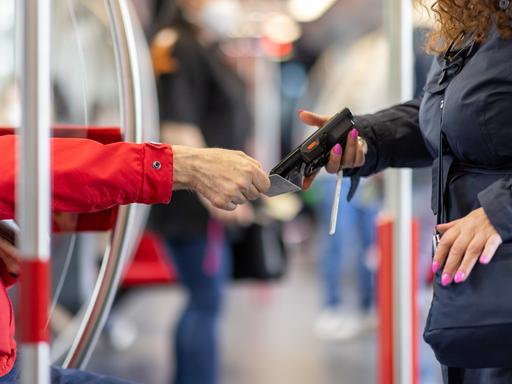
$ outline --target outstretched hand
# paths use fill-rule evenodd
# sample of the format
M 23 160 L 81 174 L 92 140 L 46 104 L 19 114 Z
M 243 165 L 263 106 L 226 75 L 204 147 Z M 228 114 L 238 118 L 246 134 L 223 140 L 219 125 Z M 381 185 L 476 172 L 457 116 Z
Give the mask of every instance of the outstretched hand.
M 237 206 L 258 198 L 270 188 L 270 181 L 268 176 L 263 170 L 261 164 L 244 153 L 239 151 L 211 148 L 202 149 L 179 146 L 173 146 L 174 160 L 174 189 L 191 189 L 196 191 L 209 201 L 214 207 L 231 211 L 235 210 Z

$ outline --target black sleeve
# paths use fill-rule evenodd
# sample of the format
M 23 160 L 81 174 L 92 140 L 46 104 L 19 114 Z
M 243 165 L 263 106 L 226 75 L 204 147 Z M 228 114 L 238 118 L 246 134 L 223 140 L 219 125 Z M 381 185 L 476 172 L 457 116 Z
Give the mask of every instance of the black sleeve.
M 415 99 L 409 102 L 391 107 L 371 115 L 355 116 L 355 122 L 361 136 L 367 141 L 368 149 L 365 165 L 355 172 L 360 176 L 368 176 L 389 167 L 422 167 L 431 165 L 433 159 L 426 146 L 419 127 L 419 111 L 420 99 Z
M 478 194 L 479 201 L 490 221 L 504 242 L 510 242 L 512 239 L 512 177 L 507 177 L 497 181 Z
M 397 105 L 374 114 L 355 116 L 354 121 L 361 137 L 367 141 L 368 149 L 364 166 L 363 167 L 345 171 L 345 175 L 352 177 L 352 186 L 349 195 L 349 199 L 354 195 L 360 176 L 369 176 L 390 167 L 423 167 L 432 165 L 433 159 L 427 148 L 419 126 L 419 109 L 421 102 L 421 97 L 405 103 Z

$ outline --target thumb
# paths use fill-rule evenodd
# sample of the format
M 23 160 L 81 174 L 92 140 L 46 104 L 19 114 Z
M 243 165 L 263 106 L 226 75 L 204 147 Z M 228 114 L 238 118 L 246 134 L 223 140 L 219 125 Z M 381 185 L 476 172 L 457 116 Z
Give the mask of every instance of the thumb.
M 300 117 L 301 121 L 308 125 L 320 127 L 324 125 L 329 119 L 330 118 L 326 116 L 322 116 L 308 111 L 301 111 L 299 114 L 299 119 Z

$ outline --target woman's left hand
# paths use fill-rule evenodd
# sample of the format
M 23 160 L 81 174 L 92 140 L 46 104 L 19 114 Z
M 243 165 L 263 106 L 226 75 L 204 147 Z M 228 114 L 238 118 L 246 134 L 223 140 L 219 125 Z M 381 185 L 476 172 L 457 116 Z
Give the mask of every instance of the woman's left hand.
M 460 283 L 466 280 L 478 260 L 483 264 L 489 264 L 497 249 L 502 243 L 502 239 L 489 220 L 483 208 L 478 208 L 462 218 L 445 224 L 441 224 L 437 226 L 437 230 L 442 234 L 441 240 L 434 256 L 432 267 L 433 273 L 443 266 L 442 285 L 446 286 L 454 281 Z

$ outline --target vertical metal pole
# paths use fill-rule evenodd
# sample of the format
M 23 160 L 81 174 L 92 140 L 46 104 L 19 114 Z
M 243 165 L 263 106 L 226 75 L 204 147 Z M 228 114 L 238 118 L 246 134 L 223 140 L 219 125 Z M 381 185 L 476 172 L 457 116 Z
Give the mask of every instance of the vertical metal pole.
M 47 384 L 50 380 L 50 355 L 46 325 L 48 313 L 49 289 L 50 217 L 50 148 L 49 144 L 51 96 L 50 73 L 50 0 L 22 0 L 18 9 L 19 15 L 22 48 L 21 53 L 22 72 L 21 81 L 22 118 L 18 147 L 19 171 L 17 181 L 17 209 L 16 213 L 21 229 L 19 240 L 20 255 L 22 260 L 22 275 L 20 283 L 21 323 L 20 337 L 21 341 L 21 383 L 26 384 Z
M 414 342 L 413 337 L 413 288 L 411 272 L 412 268 L 412 234 L 411 230 L 412 214 L 412 170 L 389 170 L 386 176 L 386 206 L 395 222 L 393 247 L 394 251 L 393 260 L 393 310 L 393 345 L 394 379 L 395 383 L 409 384 L 414 382 L 413 373 L 412 347 Z M 412 98 L 413 90 L 413 49 L 412 0 L 386 0 L 386 25 L 390 49 L 389 82 L 389 93 L 390 101 L 394 103 L 406 101 Z

